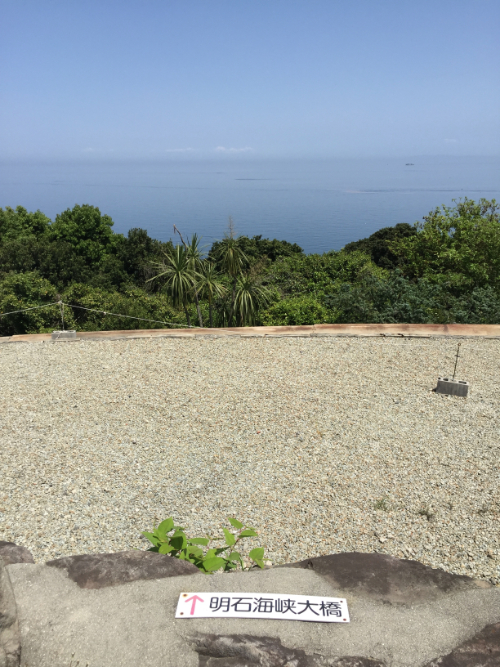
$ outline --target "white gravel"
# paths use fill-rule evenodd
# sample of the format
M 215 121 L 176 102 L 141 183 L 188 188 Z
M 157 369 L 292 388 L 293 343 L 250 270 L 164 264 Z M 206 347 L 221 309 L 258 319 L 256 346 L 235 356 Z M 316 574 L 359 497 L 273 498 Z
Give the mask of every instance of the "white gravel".
M 342 551 L 378 551 L 409 558 L 453 572 L 500 581 L 499 390 L 500 340 L 464 339 L 458 376 L 471 382 L 470 398 L 451 398 L 432 393 L 438 375 L 452 372 L 456 339 L 255 338 L 218 337 L 17 344 L 0 344 L 1 373 L 0 388 L 0 538 L 27 546 L 39 562 L 69 554 L 147 548 L 139 533 L 170 514 L 193 535 L 216 531 L 229 514 L 259 529 L 259 538 L 249 541 L 249 548 L 261 544 L 273 562 L 280 563 Z

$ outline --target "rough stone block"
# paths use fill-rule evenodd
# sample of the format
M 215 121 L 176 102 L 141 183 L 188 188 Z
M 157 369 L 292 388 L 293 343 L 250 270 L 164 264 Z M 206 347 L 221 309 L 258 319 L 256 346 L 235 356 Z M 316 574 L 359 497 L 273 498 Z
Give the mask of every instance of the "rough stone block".
M 55 341 L 58 340 L 76 340 L 77 336 L 76 335 L 76 331 L 74 330 L 68 330 L 66 331 L 53 331 L 51 337 L 51 339 Z
M 435 392 L 454 396 L 467 397 L 468 394 L 469 384 L 468 382 L 459 380 L 455 380 L 447 377 L 439 377 L 437 385 Z

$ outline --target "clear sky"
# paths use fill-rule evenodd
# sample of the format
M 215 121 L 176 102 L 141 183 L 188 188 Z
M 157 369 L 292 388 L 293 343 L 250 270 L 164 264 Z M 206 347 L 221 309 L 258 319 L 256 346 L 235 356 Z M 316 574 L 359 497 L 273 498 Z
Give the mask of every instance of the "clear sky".
M 500 0 L 0 0 L 0 158 L 147 158 L 237 156 L 276 157 L 388 156 L 413 154 L 500 155 Z

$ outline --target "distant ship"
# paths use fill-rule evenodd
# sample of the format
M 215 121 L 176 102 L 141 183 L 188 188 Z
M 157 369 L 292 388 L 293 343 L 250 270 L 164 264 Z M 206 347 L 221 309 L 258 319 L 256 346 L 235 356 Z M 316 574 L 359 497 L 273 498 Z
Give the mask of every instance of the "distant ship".
M 406 163 L 405 167 L 406 166 L 414 166 L 414 163 Z

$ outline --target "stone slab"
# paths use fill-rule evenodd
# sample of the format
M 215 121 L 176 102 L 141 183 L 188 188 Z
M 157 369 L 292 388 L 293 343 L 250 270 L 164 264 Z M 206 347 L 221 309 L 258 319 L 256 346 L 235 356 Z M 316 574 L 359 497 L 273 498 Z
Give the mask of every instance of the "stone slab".
M 118 576 L 114 584 L 98 588 L 81 587 L 70 575 L 71 566 L 13 564 L 6 567 L 15 595 L 21 635 L 22 663 L 39 667 L 68 667 L 72 659 L 90 667 L 251 667 L 438 667 L 485 667 L 484 659 L 499 649 L 496 626 L 500 621 L 500 590 L 492 586 L 484 588 L 469 578 L 458 577 L 406 561 L 379 559 L 379 555 L 337 554 L 344 557 L 328 561 L 314 558 L 296 566 L 218 575 L 189 574 L 121 583 Z M 174 619 L 179 594 L 186 591 L 213 592 L 222 591 L 314 595 L 347 597 L 351 619 L 351 624 L 332 624 L 245 619 Z M 407 587 L 410 598 L 403 599 Z M 382 578 L 381 587 L 374 581 Z

